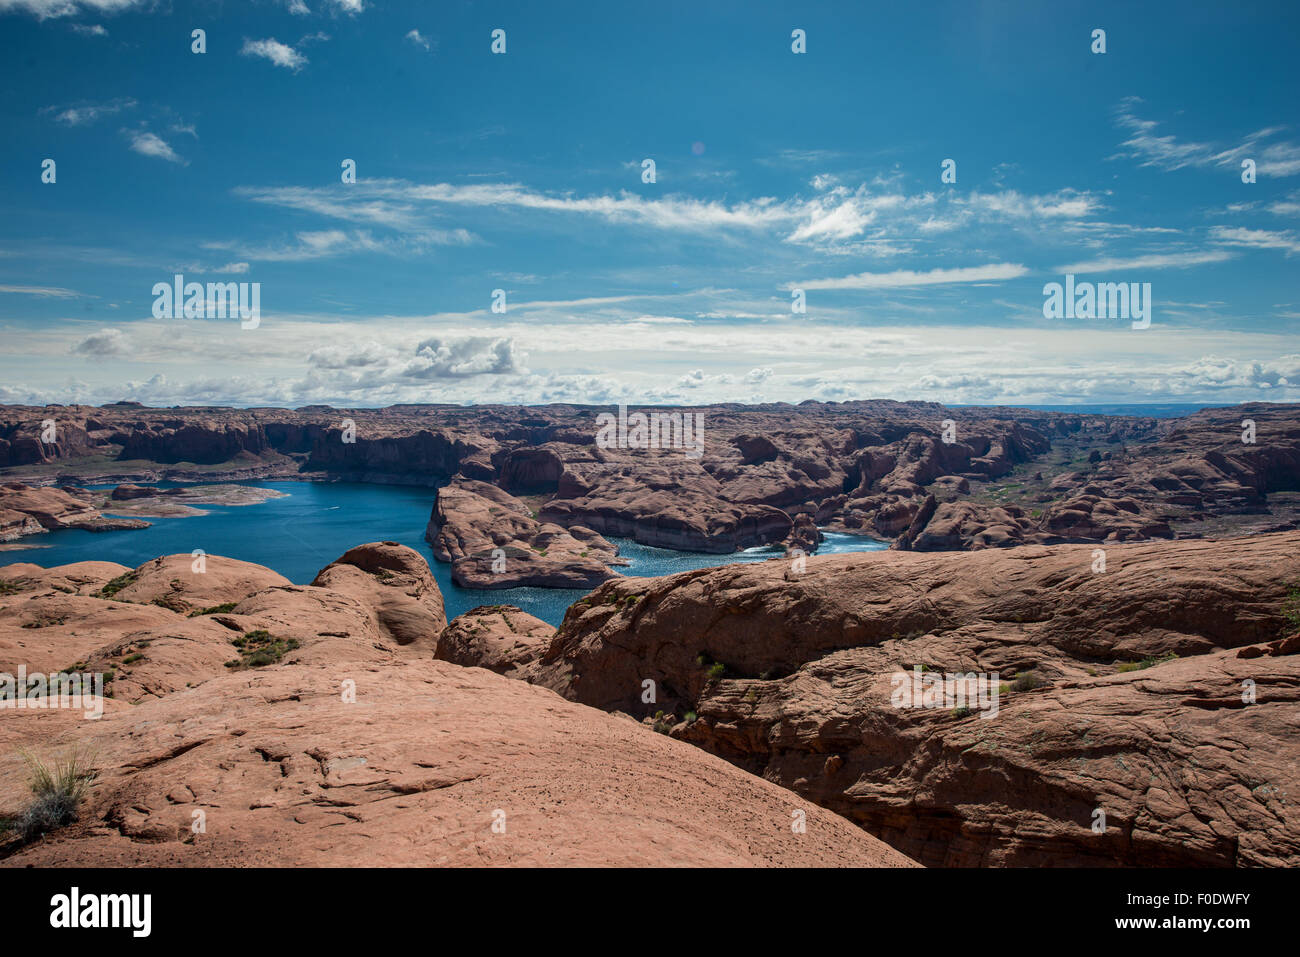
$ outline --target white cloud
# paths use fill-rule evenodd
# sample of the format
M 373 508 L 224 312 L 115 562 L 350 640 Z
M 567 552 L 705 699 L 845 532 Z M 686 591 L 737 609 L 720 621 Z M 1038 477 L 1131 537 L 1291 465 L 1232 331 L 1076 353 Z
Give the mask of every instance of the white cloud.
M 982 266 L 945 269 L 941 268 L 927 271 L 899 270 L 886 273 L 873 273 L 867 272 L 844 277 L 806 281 L 789 285 L 785 288 L 801 288 L 805 290 L 826 289 L 881 289 L 915 287 L 946 284 L 989 282 L 1009 280 L 1025 275 L 1028 271 L 1023 265 L 993 263 Z
M 1234 253 L 1223 250 L 1172 253 L 1160 253 L 1128 257 L 1106 258 L 1054 267 L 1057 272 L 1076 274 L 1148 269 L 1177 268 L 1189 268 L 1195 266 L 1223 262 L 1233 258 Z
M 373 340 L 359 345 L 332 346 L 316 350 L 309 357 L 310 376 L 318 380 L 331 377 L 336 383 L 364 384 L 369 387 L 415 380 L 461 379 L 481 375 L 497 376 L 527 374 L 522 355 L 517 351 L 514 338 L 506 337 L 463 336 L 459 337 L 431 337 L 418 342 L 411 353 Z
M 762 197 L 730 203 L 675 194 L 653 199 L 625 191 L 614 194 L 580 195 L 537 191 L 518 183 L 420 184 L 397 180 L 363 180 L 344 193 L 331 189 L 307 187 L 238 187 L 236 193 L 257 202 L 310 211 L 337 218 L 380 223 L 399 229 L 422 229 L 428 206 L 444 205 L 491 210 L 520 210 L 597 218 L 611 224 L 625 224 L 685 232 L 737 231 L 757 235 L 772 235 L 791 243 L 815 243 L 821 248 L 843 250 L 846 243 L 898 243 L 897 235 L 860 238 L 868 227 L 887 220 L 891 234 L 910 228 L 922 233 L 926 216 L 933 225 L 933 209 L 941 200 L 933 194 L 876 193 L 866 188 L 833 187 L 810 199 Z M 1037 196 L 1010 191 L 941 199 L 952 208 L 949 229 L 979 223 L 1006 223 L 1017 229 L 1035 226 L 1058 229 L 1096 211 L 1100 203 L 1090 194 L 1068 190 Z
M 400 256 L 418 254 L 436 246 L 463 245 L 473 242 L 473 237 L 463 230 L 431 230 L 398 238 L 377 238 L 369 230 L 353 230 L 330 229 L 315 231 L 298 231 L 292 240 L 271 244 L 251 245 L 233 242 L 206 242 L 204 248 L 227 251 L 247 260 L 288 262 L 301 262 L 360 252 Z
M 0 0 L 0 13 L 18 11 L 30 13 L 42 19 L 72 16 L 82 13 L 111 14 L 146 5 L 152 0 Z
M 1288 333 L 1184 328 L 1175 336 L 1159 336 L 1093 324 L 1055 326 L 877 325 L 800 318 L 748 325 L 740 338 L 730 322 L 665 327 L 628 322 L 609 335 L 611 318 L 644 314 L 602 305 L 575 316 L 571 311 L 535 312 L 523 322 L 487 313 L 364 317 L 344 323 L 333 317 L 292 317 L 265 310 L 259 330 L 242 333 L 236 323 L 214 320 L 114 320 L 127 342 L 110 335 L 79 351 L 98 360 L 77 370 L 88 380 L 83 401 L 111 401 L 126 397 L 154 404 L 381 405 L 395 402 L 500 403 L 570 402 L 672 404 L 887 397 L 958 403 L 1051 404 L 1077 402 L 1300 400 L 1300 358 Z M 88 338 L 84 322 L 68 320 L 6 329 L 6 349 L 0 359 L 0 397 L 19 402 L 68 401 L 67 354 Z
M 429 38 L 422 35 L 417 28 L 413 28 L 405 35 L 405 39 L 427 51 L 432 49 L 432 42 Z
M 1075 219 L 1090 215 L 1100 207 L 1097 199 L 1090 194 L 1073 190 L 1064 190 L 1045 195 L 1026 195 L 1014 190 L 1009 190 L 985 195 L 974 191 L 966 198 L 958 198 L 957 204 L 974 210 L 1012 219 Z
M 1187 168 L 1230 168 L 1239 170 L 1244 159 L 1254 159 L 1258 175 L 1284 177 L 1300 174 L 1300 145 L 1290 141 L 1265 143 L 1281 132 L 1281 128 L 1266 128 L 1250 133 L 1236 146 L 1226 146 L 1216 143 L 1180 140 L 1171 135 L 1156 133 L 1159 123 L 1136 116 L 1134 110 L 1142 101 L 1139 97 L 1126 97 L 1116 111 L 1116 124 L 1129 132 L 1129 137 L 1121 145 L 1123 154 L 1140 161 L 1140 165 L 1172 171 Z
M 144 131 L 128 131 L 127 135 L 130 140 L 130 148 L 134 151 L 143 155 L 163 159 L 167 161 L 184 165 L 186 161 L 176 153 L 168 143 L 152 132 Z
M 105 27 L 99 24 L 88 25 L 80 24 L 72 24 L 71 29 L 80 35 L 98 37 L 104 37 L 108 36 L 108 32 Z
M 137 105 L 137 101 L 130 98 L 120 98 L 101 103 L 85 103 L 64 108 L 48 107 L 40 112 L 45 113 L 55 112 L 55 121 L 68 126 L 81 126 L 90 124 L 103 117 L 112 115 L 127 110 L 134 109 Z
M 1232 245 L 1251 248 L 1282 249 L 1289 255 L 1300 251 L 1300 237 L 1289 231 L 1285 232 L 1244 228 L 1214 227 L 1211 232 L 1212 238 L 1217 242 Z
M 308 62 L 307 57 L 300 53 L 292 47 L 273 38 L 251 40 L 246 38 L 240 51 L 240 55 L 259 57 L 266 59 L 276 65 L 296 71 Z
M 41 287 L 14 285 L 0 285 L 0 293 L 31 295 L 46 298 L 77 298 L 85 295 L 74 290 L 58 287 Z

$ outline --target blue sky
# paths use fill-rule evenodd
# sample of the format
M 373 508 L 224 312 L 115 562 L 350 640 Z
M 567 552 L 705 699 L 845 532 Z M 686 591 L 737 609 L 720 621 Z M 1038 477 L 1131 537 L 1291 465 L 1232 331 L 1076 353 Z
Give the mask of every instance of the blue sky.
M 1300 399 L 1300 90 L 1297 4 L 1089 3 L 766 4 L 386 3 L 367 0 L 153 3 L 130 0 L 0 0 L 3 138 L 0 142 L 0 401 L 383 405 L 392 402 L 739 402 L 886 397 L 960 403 L 1227 402 Z M 179 272 L 188 280 L 260 282 L 262 319 L 256 330 L 222 319 L 154 320 L 152 287 Z M 1043 287 L 1069 270 L 1081 280 L 1152 283 L 1153 323 L 1043 318 Z M 192 29 L 206 29 L 207 53 L 191 53 Z M 805 290 L 807 313 L 791 313 L 791 288 Z M 356 160 L 357 183 L 340 182 L 342 160 Z M 957 183 L 941 183 L 942 160 L 956 160 Z M 57 182 L 41 183 L 43 159 L 56 160 Z M 506 314 L 491 312 L 493 289 L 506 290 Z M 1256 161 L 1257 182 L 1242 183 L 1241 160 Z M 791 52 L 793 29 L 806 31 L 807 53 Z M 490 52 L 496 28 L 506 30 L 506 54 Z M 655 160 L 657 183 L 642 183 L 643 159 Z M 1096 28 L 1106 30 L 1106 53 L 1090 51 Z

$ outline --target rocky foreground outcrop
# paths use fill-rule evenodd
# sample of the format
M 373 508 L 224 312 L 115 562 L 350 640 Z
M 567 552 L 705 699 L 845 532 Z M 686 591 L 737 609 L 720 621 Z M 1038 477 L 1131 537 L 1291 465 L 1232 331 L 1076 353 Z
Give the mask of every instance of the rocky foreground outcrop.
M 416 551 L 376 542 L 351 549 L 307 586 L 293 586 L 268 569 L 211 555 L 200 572 L 189 556 L 167 556 L 133 569 L 95 561 L 45 570 L 33 565 L 0 566 L 0 672 L 103 671 L 112 695 L 100 720 L 85 720 L 81 710 L 0 709 L 0 818 L 14 818 L 31 799 L 20 748 L 46 761 L 77 751 L 98 771 L 78 821 L 29 844 L 0 832 L 0 863 L 10 866 L 693 865 L 915 866 L 907 858 L 831 812 L 684 743 L 654 733 L 636 722 L 564 700 L 546 689 L 434 658 L 448 631 L 438 588 Z M 471 616 L 496 635 L 494 618 L 531 636 L 536 627 L 507 609 L 479 609 Z M 466 624 L 459 626 L 467 641 L 500 647 Z
M 1241 539 L 1093 546 L 1026 547 L 957 554 L 881 552 L 808 558 L 802 575 L 788 559 L 608 583 L 572 607 L 554 639 L 535 661 L 513 672 L 580 702 L 654 721 L 671 733 L 843 815 L 925 865 L 1297 866 L 1300 858 L 1300 638 L 1289 638 L 1300 626 L 1300 532 L 1286 532 Z M 899 696 L 900 689 L 932 689 L 936 674 L 988 676 L 984 701 Z M 643 698 L 649 680 L 658 693 L 653 704 Z
M 554 636 L 555 628 L 548 623 L 511 605 L 478 606 L 456 617 L 439 636 L 435 651 L 437 659 L 469 667 L 479 667 L 512 677 L 521 677 L 520 672 L 541 656 Z

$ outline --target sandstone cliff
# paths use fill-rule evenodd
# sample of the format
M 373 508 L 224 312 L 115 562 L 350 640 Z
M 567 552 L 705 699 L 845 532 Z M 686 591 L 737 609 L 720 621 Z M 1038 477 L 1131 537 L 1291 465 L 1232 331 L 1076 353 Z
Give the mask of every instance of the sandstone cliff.
M 1287 796 L 1300 790 L 1300 639 L 1284 640 L 1300 623 L 1300 533 L 1288 532 L 1243 539 L 1116 545 L 1104 548 L 1104 571 L 1092 546 L 1027 547 L 960 554 L 881 552 L 811 558 L 803 575 L 786 559 L 606 584 L 572 607 L 555 639 L 531 666 L 515 671 L 574 700 L 652 720 L 657 711 L 678 716 L 671 733 L 842 814 L 926 865 L 1294 866 L 1300 862 L 1300 813 Z M 899 707 L 896 675 L 997 674 L 997 710 L 963 706 Z M 654 704 L 642 700 L 647 679 L 658 689 Z M 1104 833 L 1092 830 L 1099 809 L 1106 816 Z
M 1300 409 L 1293 405 L 1250 403 L 1169 420 L 1004 408 L 950 408 L 923 402 L 859 402 L 704 406 L 700 449 L 600 447 L 596 441 L 598 407 L 499 407 L 397 406 L 379 410 L 175 409 L 65 406 L 0 408 L 0 470 L 31 483 L 227 481 L 286 476 L 443 486 L 475 481 L 531 500 L 539 522 L 666 547 L 718 553 L 791 539 L 795 518 L 807 515 L 814 525 L 894 539 L 902 550 L 972 550 L 1023 545 L 1227 536 L 1300 527 Z M 42 423 L 56 422 L 59 443 L 41 443 Z M 574 565 L 569 575 L 596 580 Z

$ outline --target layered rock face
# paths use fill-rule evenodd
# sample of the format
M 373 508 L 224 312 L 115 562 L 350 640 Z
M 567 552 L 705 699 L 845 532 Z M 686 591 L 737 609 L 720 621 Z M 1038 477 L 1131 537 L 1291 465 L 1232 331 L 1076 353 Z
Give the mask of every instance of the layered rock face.
M 538 522 L 523 502 L 494 485 L 470 480 L 461 480 L 439 489 L 425 538 L 432 544 L 435 557 L 452 564 L 453 581 L 465 588 L 505 588 L 525 585 L 568 588 L 591 588 L 615 576 L 609 566 L 628 564 L 617 556 L 617 547 L 589 528 L 576 525 L 566 529 L 557 524 Z
M 1019 545 L 1209 537 L 1300 527 L 1300 412 L 1295 405 L 1252 403 L 1171 420 L 997 408 L 948 408 L 932 403 L 861 402 L 702 406 L 699 444 L 686 448 L 603 447 L 596 442 L 601 407 L 494 407 L 398 406 L 380 410 L 146 409 L 136 406 L 0 407 L 0 468 L 32 481 L 214 481 L 285 476 L 441 485 L 469 480 L 539 500 L 538 521 L 666 547 L 720 553 L 789 539 L 797 516 L 808 515 L 816 525 L 897 540 L 901 550 L 977 549 Z M 66 442 L 40 444 L 41 424 L 52 419 Z
M 770 506 L 730 501 L 725 497 L 722 485 L 700 465 L 683 459 L 680 454 L 662 453 L 652 459 L 648 450 L 644 461 L 599 462 L 597 466 L 576 467 L 562 476 L 558 495 L 542 506 L 540 518 L 562 525 L 581 524 L 602 533 L 632 538 L 643 544 L 672 549 L 726 554 L 742 548 L 782 541 L 790 532 L 793 522 L 783 510 Z
M 609 583 L 572 608 L 546 652 L 519 673 L 574 700 L 648 719 L 657 712 L 698 715 L 670 732 L 832 809 L 926 865 L 1294 866 L 1300 863 L 1300 813 L 1286 795 L 1300 792 L 1300 641 L 1287 638 L 1300 618 L 1300 532 L 1221 541 L 1015 548 L 941 555 L 885 551 L 809 559 L 801 575 L 787 559 Z M 989 697 L 964 699 L 898 695 L 948 673 L 987 677 Z M 642 701 L 647 679 L 658 689 L 655 703 Z
M 133 569 L 95 561 L 45 570 L 33 565 L 0 566 L 0 670 L 112 672 L 103 718 L 85 721 L 81 709 L 5 709 L 0 724 L 0 818 L 13 817 L 32 799 L 19 747 L 48 762 L 77 750 L 98 770 L 79 820 L 30 844 L 0 832 L 0 864 L 10 866 L 327 866 L 489 865 L 914 866 L 913 862 L 838 816 L 698 749 L 522 682 L 432 658 L 447 649 L 441 594 L 416 551 L 376 542 L 351 549 L 307 586 L 292 586 L 267 569 L 214 556 L 197 572 L 189 556 L 168 556 Z M 499 628 L 517 628 L 524 644 L 536 637 L 537 625 L 507 609 L 479 609 L 459 628 L 467 647 L 495 649 L 500 660 L 510 657 Z M 485 623 L 489 638 L 469 626 Z

